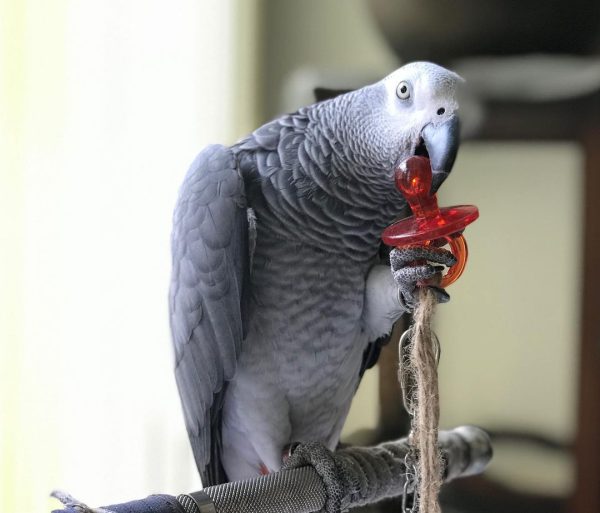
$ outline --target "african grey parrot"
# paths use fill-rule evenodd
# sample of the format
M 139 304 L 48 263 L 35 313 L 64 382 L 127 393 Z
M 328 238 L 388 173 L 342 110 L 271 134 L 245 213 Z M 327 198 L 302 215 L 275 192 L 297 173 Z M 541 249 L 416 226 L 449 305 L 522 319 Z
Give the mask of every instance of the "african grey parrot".
M 409 248 L 390 252 L 391 267 L 380 259 L 381 231 L 394 220 L 411 213 L 394 184 L 394 169 L 399 162 L 414 154 L 428 155 L 434 172 L 433 189 L 437 189 L 452 168 L 458 146 L 456 89 L 461 77 L 433 63 L 419 62 L 405 65 L 377 83 L 300 109 L 267 123 L 232 146 L 210 145 L 198 155 L 185 177 L 175 211 L 172 238 L 173 267 L 170 294 L 170 321 L 175 354 L 175 374 L 194 455 L 204 486 L 251 477 L 281 468 L 284 449 L 293 442 L 318 441 L 334 450 L 363 371 L 376 360 L 378 339 L 389 333 L 394 322 L 413 305 L 416 286 L 428 285 L 443 266 L 454 265 L 453 255 L 442 249 Z M 440 302 L 449 300 L 445 291 L 432 285 Z

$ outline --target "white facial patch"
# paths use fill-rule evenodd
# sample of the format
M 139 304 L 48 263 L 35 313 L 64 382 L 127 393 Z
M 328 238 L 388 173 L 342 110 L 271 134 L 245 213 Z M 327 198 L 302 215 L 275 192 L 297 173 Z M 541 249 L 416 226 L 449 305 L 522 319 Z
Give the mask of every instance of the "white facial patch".
M 381 81 L 386 91 L 386 112 L 393 117 L 402 117 L 405 123 L 417 125 L 421 123 L 421 127 L 430 122 L 436 123 L 444 121 L 456 111 L 458 107 L 455 97 L 457 83 L 463 80 L 460 76 L 440 66 L 426 62 L 416 62 L 405 65 L 387 76 Z M 407 82 L 411 93 L 409 98 L 405 100 L 398 98 L 397 87 L 403 81 Z

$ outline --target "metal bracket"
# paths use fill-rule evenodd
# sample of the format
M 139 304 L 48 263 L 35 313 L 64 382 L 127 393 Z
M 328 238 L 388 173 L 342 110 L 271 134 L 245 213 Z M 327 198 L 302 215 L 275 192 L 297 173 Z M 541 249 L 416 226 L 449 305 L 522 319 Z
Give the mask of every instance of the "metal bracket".
M 210 496 L 201 490 L 187 494 L 181 494 L 177 496 L 177 500 L 186 512 L 187 513 L 216 513 L 215 505 Z

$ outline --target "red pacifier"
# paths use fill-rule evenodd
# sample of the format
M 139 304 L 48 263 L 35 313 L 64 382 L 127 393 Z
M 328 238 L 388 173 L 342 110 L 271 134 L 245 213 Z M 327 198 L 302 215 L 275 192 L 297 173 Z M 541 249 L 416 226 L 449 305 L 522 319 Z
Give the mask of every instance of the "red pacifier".
M 402 162 L 395 171 L 395 182 L 396 186 L 406 199 L 413 213 L 410 217 L 397 221 L 383 230 L 382 239 L 385 244 L 396 247 L 404 247 L 412 245 L 431 245 L 435 240 L 443 239 L 449 244 L 450 250 L 457 260 L 456 264 L 449 268 L 448 272 L 443 276 L 440 286 L 444 288 L 456 281 L 463 273 L 468 256 L 468 250 L 466 242 L 461 233 L 464 228 L 479 217 L 478 208 L 472 205 L 464 205 L 439 208 L 436 195 L 431 193 L 432 173 L 429 159 L 421 156 L 413 156 Z

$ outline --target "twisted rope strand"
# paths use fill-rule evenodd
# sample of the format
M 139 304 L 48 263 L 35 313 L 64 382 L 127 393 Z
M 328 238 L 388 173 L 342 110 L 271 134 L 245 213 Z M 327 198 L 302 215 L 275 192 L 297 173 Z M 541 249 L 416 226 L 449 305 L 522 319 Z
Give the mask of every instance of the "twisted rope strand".
M 414 314 L 413 339 L 410 346 L 409 371 L 414 376 L 415 388 L 414 392 L 415 408 L 412 423 L 412 440 L 417 456 L 417 469 L 418 479 L 417 502 L 418 511 L 425 513 L 441 513 L 438 497 L 442 481 L 442 462 L 438 445 L 439 405 L 437 358 L 435 343 L 435 336 L 431 328 L 431 323 L 436 303 L 435 296 L 429 288 L 423 287 L 419 292 L 418 302 Z

